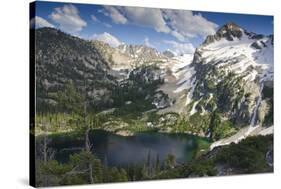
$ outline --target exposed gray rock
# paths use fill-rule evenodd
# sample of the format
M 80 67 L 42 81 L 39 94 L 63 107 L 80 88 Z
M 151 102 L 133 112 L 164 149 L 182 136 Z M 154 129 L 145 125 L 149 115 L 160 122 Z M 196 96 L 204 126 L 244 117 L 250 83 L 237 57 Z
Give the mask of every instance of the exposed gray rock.
M 121 53 L 125 54 L 128 56 L 137 60 L 137 62 L 144 61 L 152 60 L 155 59 L 164 58 L 165 56 L 159 52 L 154 48 L 148 47 L 144 45 L 131 45 L 123 44 L 119 46 L 118 45 L 118 50 L 119 49 Z
M 167 56 L 167 57 L 171 58 L 175 56 L 174 53 L 169 50 L 165 50 L 163 53 L 163 55 Z
M 267 164 L 271 167 L 273 167 L 273 148 L 272 148 L 268 151 L 267 151 L 265 159 L 266 159 Z
M 241 38 L 243 34 L 244 30 L 234 23 L 232 22 L 231 22 L 224 25 L 217 31 L 215 35 L 211 35 L 207 36 L 206 40 L 203 43 L 203 45 L 207 45 L 215 41 L 217 41 L 221 39 L 222 38 L 224 38 L 229 41 L 233 41 L 235 37 L 236 38 Z
M 255 42 L 251 44 L 251 47 L 258 49 L 261 49 L 268 46 L 262 41 L 255 41 Z
M 258 119 L 261 124 L 262 124 L 266 115 L 268 114 L 270 107 L 267 101 L 268 100 L 262 100 L 260 105 L 258 109 Z
M 154 96 L 153 104 L 155 105 L 157 109 L 161 109 L 169 107 L 171 104 L 172 103 L 167 94 L 163 93 L 162 91 L 158 91 Z

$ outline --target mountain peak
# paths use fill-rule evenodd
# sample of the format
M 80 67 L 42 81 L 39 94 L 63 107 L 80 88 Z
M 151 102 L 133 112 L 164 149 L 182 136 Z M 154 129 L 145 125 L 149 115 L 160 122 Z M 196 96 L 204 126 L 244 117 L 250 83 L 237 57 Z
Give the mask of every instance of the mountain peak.
M 230 23 L 227 23 L 218 29 L 215 35 L 211 35 L 207 36 L 207 37 L 203 44 L 206 45 L 211 43 L 215 41 L 217 41 L 223 38 L 229 41 L 233 41 L 236 38 L 240 39 L 242 37 L 245 32 L 246 31 L 239 26 L 233 22 L 228 22 Z
M 217 31 L 219 32 L 220 31 L 224 31 L 222 30 L 227 31 L 239 31 L 244 30 L 242 28 L 235 23 L 233 22 L 229 22 L 225 24 Z
M 217 36 L 221 38 L 225 38 L 230 41 L 233 41 L 233 38 L 241 38 L 243 34 L 244 30 L 239 26 L 236 24 L 232 22 L 230 22 L 226 24 L 221 27 L 216 33 Z
M 168 49 L 164 51 L 161 53 L 167 57 L 171 58 L 175 56 L 175 54 L 170 50 Z

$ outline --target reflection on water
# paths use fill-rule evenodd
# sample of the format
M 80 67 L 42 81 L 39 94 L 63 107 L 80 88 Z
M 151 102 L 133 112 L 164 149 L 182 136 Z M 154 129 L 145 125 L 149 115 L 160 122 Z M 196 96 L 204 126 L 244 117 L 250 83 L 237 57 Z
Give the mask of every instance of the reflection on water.
M 168 154 L 173 154 L 178 164 L 191 160 L 198 148 L 198 143 L 204 139 L 195 136 L 184 134 L 169 134 L 152 132 L 154 133 L 140 133 L 134 136 L 124 137 L 100 130 L 91 131 L 90 139 L 93 146 L 92 149 L 95 154 L 106 164 L 110 166 L 123 166 L 135 164 L 141 164 L 149 159 L 150 162 L 155 162 L 158 157 L 162 163 Z M 68 161 L 69 155 L 80 151 L 84 146 L 83 136 L 77 137 L 71 137 L 64 135 L 57 135 L 51 139 L 50 147 L 56 150 L 55 160 L 56 159 L 62 162 Z

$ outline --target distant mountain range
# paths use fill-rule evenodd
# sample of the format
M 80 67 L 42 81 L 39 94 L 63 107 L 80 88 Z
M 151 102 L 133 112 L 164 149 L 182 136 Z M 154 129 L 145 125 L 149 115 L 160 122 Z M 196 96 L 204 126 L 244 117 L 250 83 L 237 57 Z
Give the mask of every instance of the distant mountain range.
M 116 48 L 114 48 L 105 43 L 101 41 L 96 40 L 92 40 L 93 43 L 103 56 L 105 56 L 110 65 L 112 69 L 118 69 L 116 70 L 125 69 L 129 69 L 134 68 L 146 63 L 155 61 L 159 60 L 168 59 L 171 54 L 167 55 L 166 53 L 162 53 L 158 52 L 155 48 L 148 47 L 144 45 L 138 45 L 122 44 L 120 45 Z

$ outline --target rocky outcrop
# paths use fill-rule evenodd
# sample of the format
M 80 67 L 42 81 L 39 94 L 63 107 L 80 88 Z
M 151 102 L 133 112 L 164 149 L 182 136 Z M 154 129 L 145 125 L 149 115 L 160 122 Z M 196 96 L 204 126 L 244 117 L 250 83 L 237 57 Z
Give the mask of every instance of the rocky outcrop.
M 165 50 L 162 54 L 169 58 L 171 58 L 175 56 L 175 54 L 169 50 Z
M 156 107 L 158 109 L 163 109 L 168 107 L 172 105 L 172 101 L 173 100 L 169 99 L 169 96 L 161 91 L 158 91 L 154 96 L 153 102 L 152 102 Z
M 255 42 L 251 44 L 251 47 L 258 49 L 261 49 L 268 46 L 262 41 L 255 41 Z
M 206 40 L 203 43 L 203 45 L 207 45 L 216 41 L 218 41 L 223 38 L 229 41 L 233 41 L 235 37 L 236 38 L 240 39 L 242 37 L 244 30 L 234 23 L 232 22 L 231 22 L 224 25 L 217 31 L 215 35 L 211 35 L 207 36 Z
M 159 52 L 154 48 L 148 47 L 144 45 L 132 45 L 122 44 L 117 48 L 119 49 L 121 53 L 126 54 L 131 57 L 136 59 L 145 61 L 146 60 L 150 60 L 160 58 L 164 58 L 163 54 L 162 54 Z

